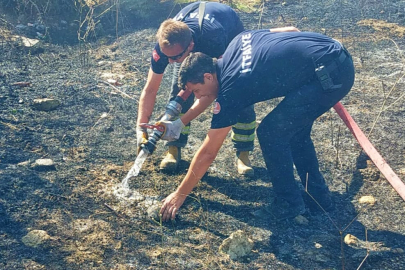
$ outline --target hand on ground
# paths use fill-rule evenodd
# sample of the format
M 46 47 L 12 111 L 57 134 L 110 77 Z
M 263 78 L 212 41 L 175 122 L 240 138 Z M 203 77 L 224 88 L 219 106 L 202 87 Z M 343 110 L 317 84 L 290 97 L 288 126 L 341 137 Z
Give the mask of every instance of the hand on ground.
M 161 207 L 160 213 L 162 217 L 162 220 L 165 221 L 172 219 L 172 220 L 175 219 L 176 214 L 184 202 L 186 198 L 186 195 L 182 194 L 181 194 L 176 191 L 176 192 L 171 193 L 169 196 L 162 200 L 163 204 L 162 209 Z

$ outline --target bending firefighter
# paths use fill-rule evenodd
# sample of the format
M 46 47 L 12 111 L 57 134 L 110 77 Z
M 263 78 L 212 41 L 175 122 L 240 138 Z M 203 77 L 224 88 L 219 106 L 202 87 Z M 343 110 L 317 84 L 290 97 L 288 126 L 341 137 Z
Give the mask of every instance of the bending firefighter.
M 177 83 L 180 64 L 191 52 L 201 52 L 210 56 L 218 58 L 223 54 L 227 46 L 235 36 L 244 30 L 243 24 L 233 9 L 226 5 L 213 2 L 197 2 L 184 7 L 173 19 L 168 19 L 162 23 L 157 33 L 157 43 L 152 53 L 151 64 L 146 84 L 142 92 L 139 102 L 137 125 L 137 139 L 138 151 L 141 144 L 146 143 L 147 139 L 147 133 L 145 128 L 141 127 L 141 123 L 148 123 L 150 119 L 156 99 L 157 92 L 161 83 L 164 71 L 169 63 L 173 64 L 173 74 L 172 87 L 169 100 L 174 100 L 180 90 Z M 238 112 L 238 120 L 234 123 L 232 139 L 237 152 L 238 160 L 238 173 L 245 175 L 253 175 L 254 171 L 250 164 L 249 157 L 249 151 L 253 150 L 254 135 L 256 124 L 253 104 Z M 181 156 L 181 148 L 186 145 L 190 128 L 189 120 L 188 124 L 183 129 L 180 136 L 177 140 L 167 143 L 169 149 L 167 154 L 160 164 L 161 170 L 172 171 L 177 170 Z M 182 113 L 189 111 L 190 120 L 196 117 L 208 107 L 213 101 L 214 97 L 209 96 L 201 98 L 194 103 L 193 93 L 185 102 L 182 107 Z
M 314 121 L 326 112 L 349 92 L 354 82 L 354 70 L 352 58 L 340 42 L 321 34 L 309 32 L 288 32 L 274 33 L 267 30 L 243 31 L 229 45 L 222 58 L 217 60 L 201 53 L 194 53 L 184 60 L 180 70 L 179 83 L 181 87 L 193 92 L 197 98 L 213 95 L 216 99 L 216 109 L 213 116 L 210 129 L 203 143 L 192 160 L 187 174 L 176 190 L 163 200 L 161 212 L 163 220 L 173 219 L 186 198 L 206 172 L 216 156 L 232 125 L 237 123 L 238 112 L 258 102 L 280 97 L 285 97 L 261 122 L 257 129 L 257 135 L 270 179 L 276 196 L 275 201 L 264 209 L 277 220 L 291 218 L 304 213 L 308 207 L 311 212 L 320 210 L 319 206 L 300 188 L 294 177 L 294 164 L 303 185 L 325 211 L 334 210 L 334 204 L 324 178 L 320 172 L 315 150 L 310 134 Z M 175 127 L 187 122 L 185 117 L 172 122 L 166 120 L 161 123 L 169 131 L 164 139 L 178 136 L 180 129 Z

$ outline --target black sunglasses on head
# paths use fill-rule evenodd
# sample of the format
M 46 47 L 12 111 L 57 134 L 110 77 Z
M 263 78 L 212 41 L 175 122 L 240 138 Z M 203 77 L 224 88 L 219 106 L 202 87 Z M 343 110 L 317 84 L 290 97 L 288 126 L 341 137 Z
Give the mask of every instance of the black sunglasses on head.
M 184 55 L 187 50 L 189 46 L 189 44 L 180 54 L 173 56 L 167 56 L 167 55 L 165 56 L 172 60 L 174 60 L 174 61 L 179 59 Z

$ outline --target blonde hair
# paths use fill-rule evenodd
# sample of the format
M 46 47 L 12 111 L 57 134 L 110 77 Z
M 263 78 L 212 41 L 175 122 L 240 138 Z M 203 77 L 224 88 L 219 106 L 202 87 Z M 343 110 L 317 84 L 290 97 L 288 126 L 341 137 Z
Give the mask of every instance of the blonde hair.
M 161 24 L 156 35 L 157 41 L 158 39 L 159 46 L 171 47 L 175 44 L 180 44 L 184 50 L 190 43 L 192 38 L 191 31 L 187 25 L 183 22 L 172 19 L 167 19 Z

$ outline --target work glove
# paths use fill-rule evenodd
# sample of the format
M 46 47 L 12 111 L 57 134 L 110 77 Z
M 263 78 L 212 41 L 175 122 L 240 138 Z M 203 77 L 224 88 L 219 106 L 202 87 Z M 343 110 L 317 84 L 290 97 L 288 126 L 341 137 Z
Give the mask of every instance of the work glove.
M 156 125 L 164 126 L 165 127 L 165 131 L 161 138 L 162 139 L 168 141 L 174 141 L 178 139 L 179 139 L 180 135 L 182 130 L 185 126 L 179 117 L 177 120 L 173 121 L 161 121 L 156 123 Z
M 138 155 L 141 150 L 141 146 L 142 144 L 146 144 L 148 141 L 148 134 L 146 128 L 144 128 L 139 126 L 138 125 L 136 129 L 137 141 L 137 154 L 138 152 Z

